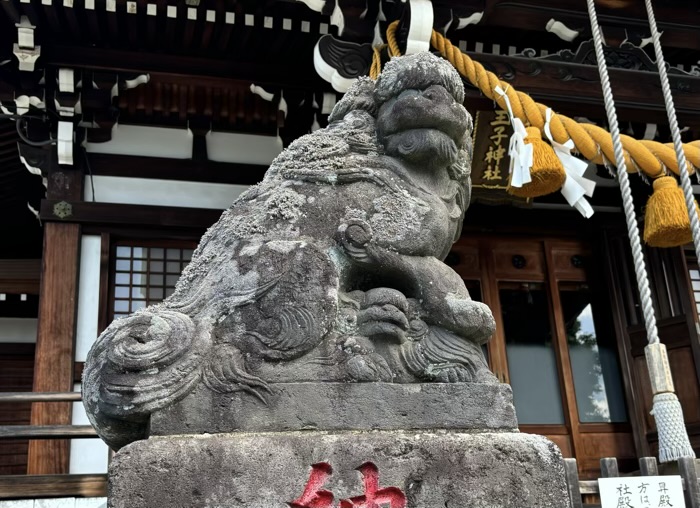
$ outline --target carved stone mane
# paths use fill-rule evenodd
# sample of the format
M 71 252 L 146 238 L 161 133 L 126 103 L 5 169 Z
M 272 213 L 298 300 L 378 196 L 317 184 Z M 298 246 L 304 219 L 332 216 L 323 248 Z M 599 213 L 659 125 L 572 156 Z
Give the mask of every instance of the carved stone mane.
M 472 301 L 460 277 L 441 261 L 460 234 L 463 214 L 470 198 L 471 118 L 462 105 L 464 92 L 461 80 L 450 64 L 428 53 L 392 59 L 376 82 L 361 78 L 335 107 L 328 127 L 298 139 L 274 160 L 263 181 L 245 192 L 206 233 L 178 283 L 174 294 L 164 301 L 113 322 L 98 339 L 87 359 L 84 377 L 84 400 L 91 420 L 102 437 L 115 448 L 145 436 L 150 415 L 181 400 L 195 389 L 223 393 L 243 392 L 263 402 L 276 385 L 297 382 L 362 382 L 415 383 L 424 381 L 495 383 L 480 349 L 493 332 L 494 322 L 488 307 Z

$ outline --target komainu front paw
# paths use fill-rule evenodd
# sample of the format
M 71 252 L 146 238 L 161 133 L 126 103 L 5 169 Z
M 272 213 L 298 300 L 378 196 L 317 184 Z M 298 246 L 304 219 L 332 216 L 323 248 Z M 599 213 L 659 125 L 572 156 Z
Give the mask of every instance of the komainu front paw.
M 445 300 L 446 305 L 442 312 L 434 312 L 432 317 L 436 317 L 435 321 L 440 325 L 457 333 L 464 338 L 479 345 L 484 344 L 488 341 L 495 331 L 495 321 L 492 313 L 489 307 L 482 303 L 461 298 L 454 298 L 448 296 Z
M 432 365 L 426 370 L 426 374 L 435 382 L 444 383 L 471 382 L 474 380 L 472 372 L 463 365 L 453 364 L 445 364 L 443 365 Z
M 379 382 L 377 381 L 390 382 L 393 380 L 393 375 L 387 361 L 378 353 L 368 353 L 366 354 L 360 354 L 352 357 L 347 361 L 346 366 L 348 374 L 353 380 L 360 382 Z
M 366 292 L 357 315 L 357 322 L 360 334 L 372 338 L 385 338 L 394 339 L 398 342 L 404 342 L 406 333 L 410 329 L 409 320 L 409 303 L 404 294 L 399 291 L 389 288 L 375 288 Z
M 456 365 L 433 365 L 426 370 L 426 374 L 435 382 L 446 383 L 469 382 L 474 383 L 497 384 L 499 382 L 495 375 L 487 368 L 483 368 L 476 371 L 463 365 Z

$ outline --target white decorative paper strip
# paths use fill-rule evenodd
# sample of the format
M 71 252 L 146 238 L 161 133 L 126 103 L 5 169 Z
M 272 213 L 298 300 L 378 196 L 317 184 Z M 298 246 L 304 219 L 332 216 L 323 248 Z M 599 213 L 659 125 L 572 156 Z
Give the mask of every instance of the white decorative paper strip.
M 510 185 L 514 187 L 518 188 L 532 181 L 530 171 L 533 164 L 533 145 L 525 143 L 527 132 L 523 123 L 520 119 L 514 116 L 509 98 L 501 87 L 497 86 L 494 90 L 504 98 L 513 129 L 513 134 L 511 137 L 508 151 L 510 158 L 510 174 L 512 175 Z
M 546 112 L 546 120 L 544 128 L 544 132 L 551 144 L 557 156 L 561 161 L 566 173 L 566 178 L 561 190 L 562 194 L 569 204 L 571 206 L 575 208 L 586 218 L 590 218 L 594 212 L 591 206 L 584 196 L 592 197 L 596 183 L 588 179 L 583 176 L 588 166 L 588 163 L 574 156 L 570 153 L 574 146 L 573 140 L 569 139 L 563 144 L 557 143 L 553 138 L 551 131 L 551 121 L 553 114 L 552 110 L 548 108 Z

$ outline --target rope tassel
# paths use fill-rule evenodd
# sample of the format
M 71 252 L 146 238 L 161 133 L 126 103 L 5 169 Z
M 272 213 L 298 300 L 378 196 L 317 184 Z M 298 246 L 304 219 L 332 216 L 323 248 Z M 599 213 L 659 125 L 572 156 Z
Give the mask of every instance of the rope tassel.
M 653 396 L 653 407 L 651 413 L 655 419 L 658 435 L 660 463 L 674 461 L 681 457 L 695 456 L 687 434 L 684 422 L 682 408 L 676 395 L 668 358 L 667 350 L 664 344 L 657 342 L 645 346 L 645 352 Z
M 682 457 L 695 457 L 694 451 L 690 443 L 684 423 L 684 419 L 681 405 L 675 393 L 662 393 L 654 396 L 653 401 L 653 408 L 651 412 L 655 419 L 658 434 L 659 450 L 659 459 L 662 463 L 675 461 Z
M 647 203 L 645 213 L 644 242 L 653 247 L 673 247 L 687 244 L 693 240 L 690 227 L 690 222 L 686 207 L 684 195 L 675 178 L 671 176 L 663 176 L 653 181 L 653 193 Z
M 522 197 L 533 198 L 549 194 L 561 188 L 565 181 L 566 175 L 563 165 L 555 153 L 554 149 L 541 138 L 540 130 L 535 127 L 529 127 L 525 129 L 527 136 L 524 140 L 524 145 L 520 150 L 525 150 L 524 154 L 511 154 L 511 162 L 520 155 L 521 164 L 515 164 L 523 169 L 528 162 L 531 166 L 527 172 L 529 181 L 519 181 L 516 169 L 512 171 L 510 184 L 507 190 L 511 194 Z

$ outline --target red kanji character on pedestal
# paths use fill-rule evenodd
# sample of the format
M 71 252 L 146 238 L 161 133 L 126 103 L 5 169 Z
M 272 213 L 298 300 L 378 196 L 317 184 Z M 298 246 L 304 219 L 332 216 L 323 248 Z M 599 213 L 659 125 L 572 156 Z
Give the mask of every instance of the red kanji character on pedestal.
M 390 487 L 379 489 L 379 472 L 377 467 L 371 462 L 367 462 L 358 468 L 363 478 L 365 494 L 363 495 L 340 501 L 340 508 L 379 508 L 388 504 L 390 508 L 406 508 L 406 499 L 404 494 L 398 487 Z
M 292 508 L 333 508 L 334 495 L 330 492 L 321 488 L 333 471 L 329 463 L 321 463 L 313 464 L 309 479 L 305 488 L 301 496 L 293 502 L 287 504 Z

